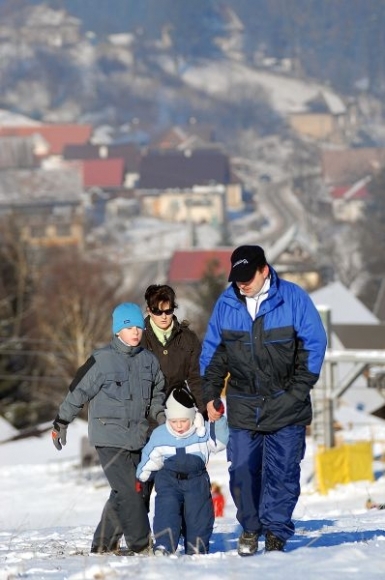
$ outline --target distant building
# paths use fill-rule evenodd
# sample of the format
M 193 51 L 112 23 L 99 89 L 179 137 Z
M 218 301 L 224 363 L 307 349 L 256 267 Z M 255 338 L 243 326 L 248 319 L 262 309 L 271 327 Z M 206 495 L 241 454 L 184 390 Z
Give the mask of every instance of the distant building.
M 177 149 L 181 150 L 192 149 L 203 149 L 211 147 L 216 147 L 217 149 L 220 145 L 216 141 L 214 128 L 210 126 L 197 124 L 192 123 L 192 124 L 186 127 L 174 126 L 165 130 L 151 142 L 151 147 L 155 149 Z
M 64 160 L 82 160 L 80 161 L 115 159 L 119 159 L 123 161 L 123 165 L 124 177 L 120 184 L 127 188 L 133 188 L 139 178 L 139 170 L 141 158 L 141 154 L 139 149 L 134 143 L 96 145 L 89 143 L 84 144 L 69 144 L 64 147 L 63 156 Z M 103 166 L 103 164 L 97 164 L 96 169 Z M 100 183 L 95 184 L 96 185 L 102 187 Z M 89 164 L 91 168 L 93 164 Z
M 22 168 L 20 169 L 32 168 L 36 166 L 36 159 L 34 155 L 34 145 L 32 137 L 0 137 L 0 170 Z
M 294 131 L 303 136 L 310 137 L 316 140 L 332 142 L 338 144 L 343 144 L 345 141 L 346 132 L 356 125 L 356 116 L 353 112 L 354 108 L 352 105 L 346 106 L 342 99 L 333 93 L 324 90 L 319 92 L 316 96 L 305 103 L 304 110 L 290 113 L 288 118 L 290 126 Z
M 88 189 L 94 187 L 98 187 L 102 189 L 115 189 L 122 188 L 124 180 L 124 160 L 120 158 L 108 158 L 106 159 L 89 159 L 78 162 L 81 167 L 83 179 L 83 188 Z
M 9 170 L 0 172 L 0 219 L 15 221 L 20 229 L 22 239 L 33 249 L 38 249 L 52 247 L 69 247 L 74 246 L 82 248 L 84 239 L 84 213 L 82 195 L 82 187 L 80 175 L 74 171 L 64 170 L 47 171 L 39 169 L 33 170 Z
M 369 147 L 371 148 L 337 149 L 325 149 L 320 152 L 321 167 L 323 180 L 326 185 L 341 186 L 351 185 L 362 179 L 377 174 L 385 165 L 385 148 Z
M 173 221 L 191 221 L 197 223 L 204 221 L 212 223 L 222 224 L 226 218 L 226 210 L 240 211 L 243 207 L 242 190 L 242 183 L 234 178 L 230 165 L 228 156 L 218 149 L 197 149 L 183 151 L 175 150 L 150 150 L 142 159 L 139 170 L 140 178 L 136 188 L 137 195 L 141 202 L 144 214 L 150 215 Z
M 365 209 L 367 202 L 370 197 L 367 185 L 370 181 L 372 177 L 367 177 L 350 186 L 340 186 L 332 188 L 329 193 L 332 203 L 333 216 L 336 221 L 349 222 L 354 223 L 364 216 Z
M 171 285 L 188 286 L 199 284 L 205 272 L 210 264 L 216 264 L 214 271 L 219 275 L 221 274 L 226 275 L 226 280 L 228 274 L 231 254 L 234 248 L 216 248 L 208 250 L 193 248 L 185 250 L 178 250 L 174 252 L 170 264 L 167 278 Z
M 316 306 L 330 308 L 331 337 L 329 348 L 340 350 L 346 349 L 359 350 L 385 350 L 385 327 L 373 313 L 341 283 L 337 281 L 327 285 L 311 293 L 311 297 Z M 337 365 L 333 374 L 334 386 L 335 390 L 350 376 L 354 381 L 341 396 L 341 400 L 353 405 L 358 409 L 385 418 L 384 396 L 374 388 L 368 388 L 367 373 L 359 373 L 354 380 L 355 363 L 342 362 Z
M 29 137 L 33 139 L 35 157 L 40 160 L 51 156 L 61 157 L 63 153 L 65 146 L 69 144 L 85 144 L 89 142 L 92 134 L 92 126 L 87 124 L 86 125 L 78 124 L 43 124 L 41 125 L 24 125 L 18 126 L 0 125 L 0 137 Z

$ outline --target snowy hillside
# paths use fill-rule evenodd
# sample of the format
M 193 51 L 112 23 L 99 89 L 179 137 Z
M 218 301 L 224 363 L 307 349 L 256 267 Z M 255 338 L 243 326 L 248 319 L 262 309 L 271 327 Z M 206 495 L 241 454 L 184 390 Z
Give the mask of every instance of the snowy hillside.
M 181 76 L 185 83 L 192 87 L 201 91 L 207 91 L 210 95 L 220 99 L 229 99 L 244 95 L 246 89 L 254 89 L 256 96 L 258 92 L 258 88 L 262 88 L 271 102 L 273 108 L 284 116 L 291 113 L 304 111 L 306 102 L 314 98 L 321 93 L 327 100 L 330 108 L 336 115 L 345 112 L 345 106 L 338 95 L 320 84 L 294 78 L 254 69 L 244 64 L 231 61 L 213 62 L 208 60 L 207 63 L 200 66 L 190 66 L 183 72 Z M 234 87 L 238 88 L 235 93 Z
M 211 479 L 221 485 L 226 498 L 225 517 L 217 518 L 209 556 L 174 556 L 162 559 L 151 557 L 128 557 L 88 555 L 94 528 L 97 523 L 109 489 L 99 468 L 82 471 L 79 467 L 80 438 L 86 431 L 86 423 L 77 420 L 69 427 L 68 444 L 61 454 L 52 446 L 49 430 L 39 439 L 33 438 L 0 445 L 0 580 L 23 578 L 30 580 L 125 578 L 160 580 L 166 577 L 170 580 L 199 578 L 212 580 L 261 578 L 271 580 L 287 576 L 293 580 L 304 577 L 308 580 L 338 580 L 355 577 L 367 580 L 383 579 L 385 570 L 385 510 L 366 510 L 365 503 L 368 496 L 377 501 L 385 502 L 385 479 L 383 463 L 377 462 L 376 472 L 378 479 L 374 483 L 360 482 L 339 487 L 323 497 L 316 490 L 311 476 L 313 469 L 313 451 L 310 439 L 302 470 L 302 495 L 295 511 L 296 533 L 289 542 L 285 553 L 263 554 L 263 538 L 258 554 L 249 558 L 240 558 L 235 551 L 239 528 L 235 518 L 235 510 L 228 492 L 228 477 L 225 453 L 212 457 L 209 466 Z M 376 437 L 385 441 L 384 422 L 376 421 Z M 346 411 L 339 419 L 348 425 L 349 417 L 361 422 L 365 417 L 350 416 Z M 357 428 L 356 434 L 364 438 L 368 433 Z

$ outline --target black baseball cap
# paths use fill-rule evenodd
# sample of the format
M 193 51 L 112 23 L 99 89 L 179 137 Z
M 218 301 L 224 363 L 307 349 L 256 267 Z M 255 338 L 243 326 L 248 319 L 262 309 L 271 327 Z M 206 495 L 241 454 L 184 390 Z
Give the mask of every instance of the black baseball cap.
M 231 269 L 229 274 L 228 281 L 233 282 L 246 282 L 252 279 L 258 269 L 264 267 L 267 263 L 264 251 L 259 245 L 245 245 L 244 246 L 240 246 L 234 250 L 231 256 Z

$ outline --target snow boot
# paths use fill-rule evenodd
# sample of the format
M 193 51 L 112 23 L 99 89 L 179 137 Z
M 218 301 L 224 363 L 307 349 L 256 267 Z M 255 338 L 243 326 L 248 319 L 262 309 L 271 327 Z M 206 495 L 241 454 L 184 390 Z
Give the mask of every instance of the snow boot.
M 272 532 L 268 531 L 265 536 L 265 550 L 266 552 L 277 551 L 283 551 L 285 546 L 285 542 L 273 534 Z
M 239 538 L 238 543 L 238 554 L 241 556 L 249 556 L 253 555 L 257 552 L 258 548 L 258 534 L 255 532 L 251 532 L 243 531 Z

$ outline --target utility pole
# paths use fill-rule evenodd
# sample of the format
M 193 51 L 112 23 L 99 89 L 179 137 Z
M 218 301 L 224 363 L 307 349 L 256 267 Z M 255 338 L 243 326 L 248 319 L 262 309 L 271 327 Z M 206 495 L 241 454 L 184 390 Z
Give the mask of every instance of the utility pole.
M 319 382 L 312 391 L 313 416 L 312 429 L 312 433 L 313 439 L 317 445 L 327 449 L 335 446 L 333 423 L 334 421 L 333 402 L 334 377 L 333 375 L 333 365 L 330 361 L 325 361 L 322 368 Z M 319 312 L 325 328 L 327 336 L 328 351 L 331 351 L 331 309 L 327 306 L 317 306 Z

